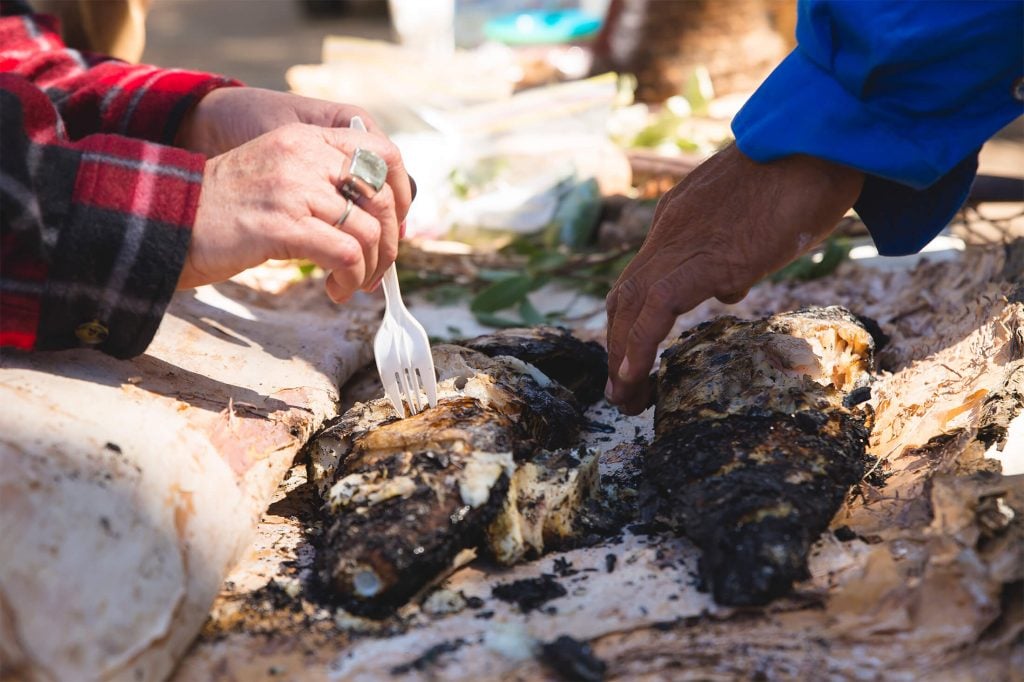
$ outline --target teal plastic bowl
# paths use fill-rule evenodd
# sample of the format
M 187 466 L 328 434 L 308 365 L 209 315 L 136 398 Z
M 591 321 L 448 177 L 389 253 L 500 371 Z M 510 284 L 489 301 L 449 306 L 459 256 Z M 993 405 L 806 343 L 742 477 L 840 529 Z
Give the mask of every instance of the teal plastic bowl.
M 566 43 L 586 40 L 596 35 L 600 29 L 602 22 L 600 17 L 577 10 L 564 10 L 547 12 L 540 11 L 519 13 L 501 16 L 487 21 L 484 27 L 484 34 L 488 39 L 511 45 L 529 45 Z

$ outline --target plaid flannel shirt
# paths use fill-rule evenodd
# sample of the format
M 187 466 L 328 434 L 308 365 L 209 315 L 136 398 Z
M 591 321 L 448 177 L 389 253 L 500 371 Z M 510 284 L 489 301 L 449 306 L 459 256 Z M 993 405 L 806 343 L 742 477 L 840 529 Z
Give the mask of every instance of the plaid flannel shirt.
M 65 48 L 52 17 L 30 14 L 23 3 L 0 2 L 0 324 L 0 346 L 28 349 L 61 349 L 88 344 L 119 358 L 141 354 L 152 339 L 176 285 L 185 260 L 200 193 L 205 156 L 170 146 L 186 113 L 210 90 L 238 83 L 215 75 L 130 64 Z

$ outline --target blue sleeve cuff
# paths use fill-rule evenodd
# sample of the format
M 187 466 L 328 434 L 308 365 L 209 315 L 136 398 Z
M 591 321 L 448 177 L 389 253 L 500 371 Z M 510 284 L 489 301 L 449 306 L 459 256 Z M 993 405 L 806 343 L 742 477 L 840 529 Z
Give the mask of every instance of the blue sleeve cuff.
M 903 116 L 875 107 L 846 90 L 833 75 L 807 57 L 798 46 L 766 80 L 737 115 L 732 124 L 738 148 L 755 161 L 766 162 L 794 154 L 806 154 L 862 170 L 867 176 L 861 196 L 855 207 L 871 233 L 880 254 L 899 255 L 916 252 L 948 224 L 966 198 L 976 172 L 978 146 L 1011 119 L 990 116 L 984 121 L 973 120 L 967 125 L 952 112 L 913 117 Z
M 924 190 L 916 190 L 906 185 L 872 175 L 866 175 L 861 195 L 853 207 L 869 231 L 879 253 L 885 256 L 898 256 L 917 253 L 949 223 L 966 200 L 977 171 L 977 153 L 974 153 L 957 165 L 948 173 Z

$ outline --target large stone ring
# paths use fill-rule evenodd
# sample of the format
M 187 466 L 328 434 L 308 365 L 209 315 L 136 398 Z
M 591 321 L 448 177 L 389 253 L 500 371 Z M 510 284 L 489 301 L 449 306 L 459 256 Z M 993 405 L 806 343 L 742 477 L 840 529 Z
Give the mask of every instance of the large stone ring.
M 374 152 L 357 148 L 353 155 L 349 172 L 351 177 L 343 183 L 341 190 L 343 195 L 351 199 L 356 199 L 362 196 L 372 197 L 383 187 L 387 178 L 388 169 L 385 161 Z M 365 190 L 360 187 L 360 183 L 366 186 Z

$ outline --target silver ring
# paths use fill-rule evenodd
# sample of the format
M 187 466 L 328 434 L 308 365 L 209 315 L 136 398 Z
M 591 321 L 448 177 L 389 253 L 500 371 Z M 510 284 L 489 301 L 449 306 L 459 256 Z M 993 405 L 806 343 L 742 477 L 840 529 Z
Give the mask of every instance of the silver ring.
M 374 190 L 371 196 L 382 189 L 387 179 L 388 168 L 384 159 L 372 151 L 356 148 L 352 158 L 349 172 L 351 179 L 345 183 L 344 188 L 354 184 L 353 179 L 358 180 Z
M 350 198 L 349 198 L 346 206 L 343 212 L 339 218 L 334 225 L 336 227 L 341 227 L 346 220 L 349 216 L 353 209 L 354 205 L 354 201 Z

